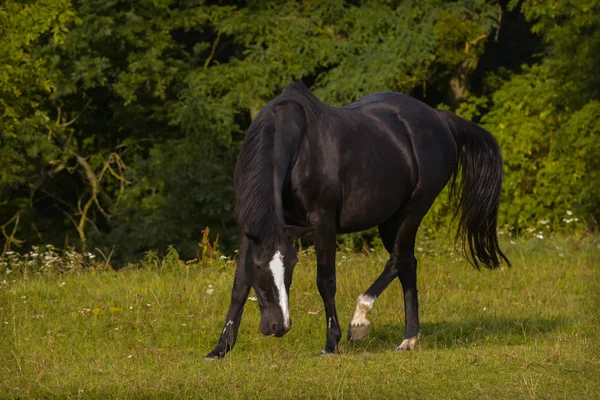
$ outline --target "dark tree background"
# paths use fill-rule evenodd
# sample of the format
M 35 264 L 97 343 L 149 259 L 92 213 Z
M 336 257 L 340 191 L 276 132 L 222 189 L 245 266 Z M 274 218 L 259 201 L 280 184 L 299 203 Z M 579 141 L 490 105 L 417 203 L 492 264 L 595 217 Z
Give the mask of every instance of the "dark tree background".
M 183 257 L 194 258 L 204 228 L 208 226 L 224 247 L 235 248 L 233 166 L 246 129 L 261 107 L 291 81 L 302 81 L 327 103 L 340 106 L 372 92 L 393 90 L 409 94 L 435 107 L 448 108 L 487 127 L 499 140 L 505 159 L 506 178 L 500 219 L 503 226 L 516 231 L 539 224 L 559 228 L 571 213 L 593 225 L 600 213 L 600 6 L 598 0 L 538 0 L 510 1 L 458 0 L 298 1 L 94 0 L 18 1 L 4 0 L 0 7 L 0 221 L 3 250 L 25 250 L 35 243 L 110 251 L 118 261 L 134 259 L 149 250 L 161 252 L 172 243 Z M 433 228 L 447 221 L 448 209 L 443 195 L 433 208 L 426 223 Z

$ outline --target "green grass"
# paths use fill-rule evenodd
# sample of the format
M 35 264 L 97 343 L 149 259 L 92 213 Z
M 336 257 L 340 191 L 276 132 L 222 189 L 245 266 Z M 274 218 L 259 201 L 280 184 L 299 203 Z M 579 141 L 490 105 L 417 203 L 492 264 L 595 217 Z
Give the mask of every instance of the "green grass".
M 324 344 L 325 320 L 322 303 L 315 284 L 315 261 L 312 249 L 301 253 L 290 298 L 293 328 L 284 338 L 263 337 L 258 330 L 259 312 L 256 302 L 247 302 L 237 345 L 224 361 L 208 362 L 203 359 L 217 341 L 228 306 L 234 263 L 218 260 L 206 269 L 196 264 L 160 269 L 150 267 L 119 271 L 92 271 L 61 274 L 0 275 L 0 296 L 0 398 L 92 397 L 97 398 L 452 398 L 562 398 L 589 399 L 600 398 L 600 337 L 598 312 L 600 308 L 600 235 L 582 238 L 568 237 L 507 241 L 502 244 L 515 267 L 477 272 L 454 254 L 432 247 L 419 254 L 419 284 L 422 330 L 420 343 L 414 352 L 398 353 L 393 351 L 403 338 L 403 309 L 399 282 L 394 282 L 378 300 L 369 317 L 373 324 L 370 334 L 362 343 L 350 343 L 342 339 L 339 356 L 318 357 Z M 355 298 L 376 278 L 386 259 L 384 252 L 374 251 L 363 254 L 338 253 L 338 312 L 345 329 L 353 311 Z

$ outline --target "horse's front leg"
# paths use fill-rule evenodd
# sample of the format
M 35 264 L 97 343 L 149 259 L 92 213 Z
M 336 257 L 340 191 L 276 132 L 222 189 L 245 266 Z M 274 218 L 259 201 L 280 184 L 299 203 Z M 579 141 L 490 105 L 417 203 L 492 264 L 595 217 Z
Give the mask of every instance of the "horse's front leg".
M 321 355 L 334 354 L 338 348 L 338 344 L 341 338 L 341 331 L 338 319 L 335 305 L 336 285 L 336 272 L 335 261 L 336 245 L 335 226 L 333 222 L 329 223 L 319 217 L 319 224 L 314 233 L 314 244 L 317 260 L 317 286 L 324 303 L 326 326 L 326 343 Z
M 245 268 L 245 264 L 247 245 L 246 240 L 242 240 L 240 248 L 240 260 L 237 266 L 232 290 L 230 306 L 226 318 L 225 323 L 217 344 L 213 350 L 204 358 L 210 360 L 224 358 L 227 352 L 231 350 L 235 344 L 239 328 L 244 307 L 249 294 L 250 286 L 246 279 Z

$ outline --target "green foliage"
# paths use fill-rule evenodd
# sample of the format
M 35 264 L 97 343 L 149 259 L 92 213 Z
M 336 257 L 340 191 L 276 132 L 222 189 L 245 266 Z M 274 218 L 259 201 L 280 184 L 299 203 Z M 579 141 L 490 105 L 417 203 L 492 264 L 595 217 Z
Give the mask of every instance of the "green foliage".
M 32 208 L 28 201 L 31 193 L 52 169 L 54 160 L 60 157 L 61 151 L 49 140 L 53 131 L 61 130 L 60 121 L 52 121 L 51 116 L 43 106 L 44 100 L 50 95 L 55 83 L 49 78 L 50 70 L 46 59 L 40 56 L 32 44 L 44 39 L 49 47 L 56 48 L 62 45 L 69 33 L 69 27 L 81 22 L 72 8 L 70 1 L 59 0 L 51 2 L 35 2 L 25 3 L 9 1 L 0 6 L 0 191 L 0 223 L 6 247 L 22 242 L 16 236 L 22 237 L 23 226 L 35 225 Z M 25 210 L 29 211 L 29 215 L 23 215 Z
M 62 245 L 65 237 L 82 247 L 98 246 L 109 251 L 116 250 L 116 259 L 128 259 L 150 248 L 162 252 L 170 242 L 185 246 L 182 236 L 189 235 L 184 242 L 195 243 L 194 226 L 217 225 L 230 229 L 232 193 L 230 180 L 234 157 L 231 135 L 237 132 L 232 110 L 220 107 L 219 102 L 195 92 L 192 98 L 186 88 L 187 73 L 202 64 L 187 51 L 191 36 L 200 34 L 208 20 L 199 8 L 191 21 L 186 9 L 170 3 L 147 2 L 134 6 L 128 2 L 99 1 L 77 4 L 77 26 L 72 27 L 59 46 L 42 38 L 29 44 L 29 50 L 42 60 L 53 85 L 44 96 L 39 96 L 43 126 L 28 124 L 30 136 L 22 137 L 15 132 L 9 137 L 18 137 L 22 146 L 6 140 L 0 150 L 21 161 L 29 170 L 17 170 L 11 158 L 1 159 L 7 163 L 1 169 L 10 185 L 2 194 L 11 200 L 2 211 L 2 223 L 12 220 L 15 236 L 4 238 L 13 244 L 47 241 Z M 140 234 L 126 231 L 132 217 L 153 227 Z M 212 201 L 209 212 L 199 215 L 196 203 Z M 188 37 L 185 33 L 192 22 L 197 30 Z M 186 189 L 192 187 L 197 196 L 191 199 Z M 189 214 L 172 220 L 172 213 Z M 39 118 L 40 112 L 34 110 L 30 119 Z M 144 218 L 152 212 L 153 221 Z M 121 248 L 113 248 L 116 239 Z M 178 223 L 187 228 L 180 232 Z M 178 176 L 186 168 L 187 175 Z M 214 190 L 219 180 L 222 186 Z M 220 200 L 225 205 L 219 210 Z
M 161 255 L 170 244 L 185 259 L 195 258 L 204 227 L 210 227 L 226 251 L 235 247 L 233 167 L 245 131 L 258 110 L 292 80 L 305 82 L 324 101 L 340 106 L 372 92 L 393 90 L 405 92 L 436 106 L 442 103 L 465 117 L 484 123 L 498 138 L 505 156 L 506 176 L 501 222 L 519 230 L 549 219 L 553 229 L 563 225 L 567 210 L 588 221 L 598 217 L 598 110 L 600 34 L 598 28 L 598 3 L 591 0 L 559 0 L 498 2 L 485 0 L 427 1 L 374 0 L 361 2 L 281 0 L 234 5 L 193 0 L 127 1 L 123 0 L 39 1 L 6 2 L 0 8 L 0 224 L 4 251 L 20 246 L 23 252 L 37 243 L 100 250 L 118 263 L 137 259 L 150 251 Z M 427 217 L 425 230 L 433 235 L 448 221 L 452 212 L 443 193 Z M 509 32 L 534 32 L 544 43 L 540 48 L 523 46 L 521 37 L 510 37 Z M 377 242 L 373 230 L 363 239 L 356 235 L 347 239 L 347 245 L 361 248 Z
M 116 207 L 111 222 L 111 235 L 94 237 L 94 242 L 101 247 L 114 250 L 118 260 L 133 260 L 149 249 L 164 251 L 170 243 L 175 245 L 185 259 L 190 259 L 196 257 L 197 244 L 202 236 L 202 230 L 208 225 L 223 238 L 226 246 L 234 247 L 236 238 L 235 225 L 233 217 L 234 191 L 232 181 L 235 153 L 224 147 L 213 148 L 211 152 L 199 151 L 196 146 L 202 140 L 194 140 L 194 136 L 165 143 L 152 149 L 148 159 L 138 160 L 131 169 L 129 178 L 133 183 L 121 197 L 120 202 Z
M 598 179 L 600 144 L 597 94 L 600 88 L 597 71 L 600 66 L 597 52 L 600 48 L 600 5 L 593 1 L 525 1 L 522 6 L 525 16 L 534 22 L 532 29 L 543 37 L 548 49 L 542 60 L 533 66 L 524 68 L 522 73 L 513 75 L 492 97 L 493 105 L 481 121 L 498 138 L 505 160 L 506 177 L 504 187 L 504 200 L 501 211 L 504 222 L 517 229 L 533 225 L 542 220 L 549 221 L 554 228 L 563 225 L 568 211 L 585 218 L 592 227 L 600 217 Z
M 243 48 L 224 63 L 216 63 L 210 68 L 199 69 L 193 76 L 194 85 L 212 88 L 211 95 L 221 97 L 225 104 L 248 109 L 253 116 L 268 101 L 292 80 L 307 81 L 324 101 L 337 105 L 346 104 L 372 92 L 395 90 L 408 93 L 428 80 L 436 68 L 442 69 L 464 61 L 472 56 L 454 48 L 464 48 L 465 43 L 459 43 L 462 39 L 475 40 L 474 35 L 485 36 L 497 26 L 489 16 L 498 8 L 483 1 L 449 2 L 431 0 L 417 3 L 411 1 L 369 2 L 357 5 L 342 1 L 305 2 L 289 1 L 271 2 L 269 7 L 244 8 L 215 20 L 217 36 L 213 44 L 218 44 L 221 37 L 228 37 Z M 461 34 L 450 43 L 436 36 L 440 26 Z M 472 18 L 471 23 L 455 26 L 454 21 Z M 440 57 L 435 54 L 450 45 L 453 49 Z

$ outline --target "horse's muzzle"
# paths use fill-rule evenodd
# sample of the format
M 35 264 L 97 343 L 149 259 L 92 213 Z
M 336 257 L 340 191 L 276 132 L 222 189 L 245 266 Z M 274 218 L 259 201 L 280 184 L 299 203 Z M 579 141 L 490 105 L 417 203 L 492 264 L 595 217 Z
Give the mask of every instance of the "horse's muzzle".
M 291 320 L 289 326 L 286 328 L 283 322 L 284 321 L 280 321 L 276 318 L 270 319 L 272 318 L 264 317 L 261 320 L 260 329 L 262 334 L 266 336 L 270 336 L 281 337 L 285 335 L 291 328 Z

